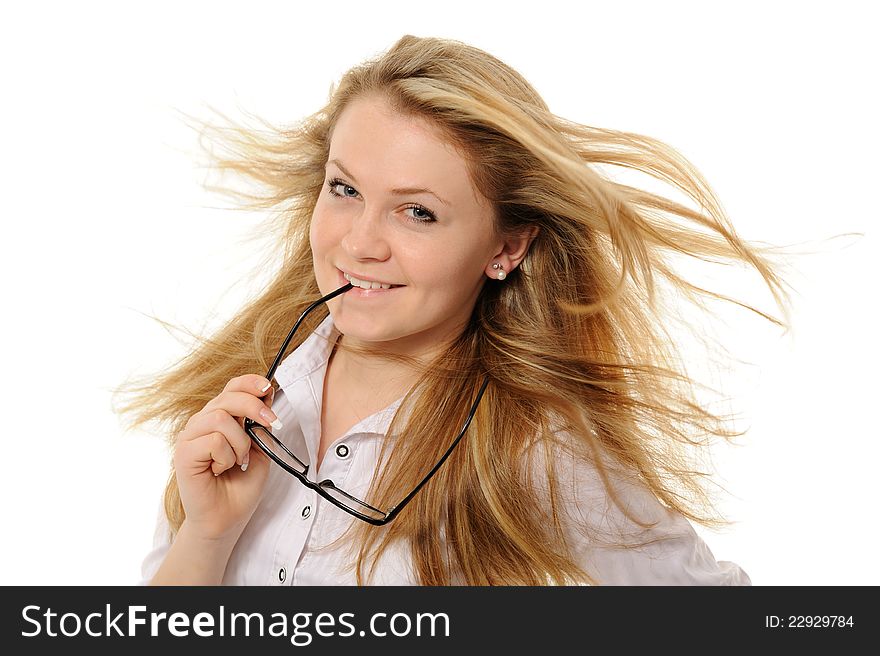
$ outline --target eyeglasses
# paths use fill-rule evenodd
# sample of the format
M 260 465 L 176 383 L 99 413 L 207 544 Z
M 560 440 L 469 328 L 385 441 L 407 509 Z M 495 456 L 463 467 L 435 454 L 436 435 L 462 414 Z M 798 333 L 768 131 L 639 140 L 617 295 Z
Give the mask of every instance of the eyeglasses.
M 261 450 L 278 465 L 294 476 L 304 485 L 313 490 L 344 511 L 370 524 L 380 526 L 390 523 L 440 468 L 461 440 L 470 424 L 490 379 L 486 376 L 462 429 L 448 449 L 421 482 L 399 503 L 390 509 L 383 511 L 340 489 L 329 478 L 319 482 L 312 482 L 307 477 L 310 466 L 304 463 L 295 455 L 270 431 L 250 418 L 244 419 L 244 429 Z M 353 284 L 349 283 L 344 286 L 317 300 L 306 309 L 294 325 L 281 347 L 266 376 L 271 382 L 290 342 L 303 320 L 313 309 L 352 288 Z

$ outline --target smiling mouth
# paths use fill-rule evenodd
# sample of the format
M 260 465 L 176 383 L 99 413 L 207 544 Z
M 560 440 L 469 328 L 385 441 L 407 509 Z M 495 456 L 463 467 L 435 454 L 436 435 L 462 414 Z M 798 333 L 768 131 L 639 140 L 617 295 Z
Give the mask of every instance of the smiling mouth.
M 360 280 L 340 270 L 340 273 L 343 279 L 352 284 L 353 287 L 366 291 L 385 291 L 405 286 L 406 285 L 400 285 L 385 283 L 379 283 Z

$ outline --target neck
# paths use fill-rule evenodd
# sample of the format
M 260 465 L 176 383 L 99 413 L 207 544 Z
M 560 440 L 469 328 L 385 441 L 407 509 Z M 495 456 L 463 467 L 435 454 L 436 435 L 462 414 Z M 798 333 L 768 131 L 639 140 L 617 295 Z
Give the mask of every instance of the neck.
M 337 348 L 344 337 L 340 335 L 333 349 L 328 366 L 332 365 L 334 377 L 357 396 L 367 396 L 389 398 L 389 402 L 404 395 L 417 381 L 419 374 L 406 364 L 362 356 L 341 350 Z

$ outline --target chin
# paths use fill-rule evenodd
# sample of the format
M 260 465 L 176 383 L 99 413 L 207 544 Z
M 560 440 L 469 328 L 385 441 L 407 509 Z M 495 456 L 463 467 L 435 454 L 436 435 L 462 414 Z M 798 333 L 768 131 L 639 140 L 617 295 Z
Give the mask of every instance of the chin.
M 341 334 L 353 339 L 364 341 L 383 341 L 387 332 L 382 326 L 375 325 L 367 319 L 363 319 L 355 317 L 349 312 L 347 318 L 340 318 L 338 313 L 331 312 L 333 322 L 335 327 Z

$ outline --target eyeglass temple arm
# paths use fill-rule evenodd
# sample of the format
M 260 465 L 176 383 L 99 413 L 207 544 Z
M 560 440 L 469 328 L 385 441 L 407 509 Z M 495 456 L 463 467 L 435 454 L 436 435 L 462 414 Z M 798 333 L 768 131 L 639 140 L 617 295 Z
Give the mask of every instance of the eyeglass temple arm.
M 419 491 L 443 464 L 466 433 L 489 381 L 488 374 L 484 379 L 473 406 L 460 433 L 437 463 L 419 484 L 396 506 L 389 511 L 384 521 L 385 523 L 390 522 Z
M 289 344 L 304 318 L 314 309 L 319 305 L 328 301 L 340 294 L 345 292 L 354 286 L 350 283 L 347 284 L 310 304 L 302 314 L 291 329 L 281 347 L 266 376 L 267 379 L 271 381 L 284 356 Z

